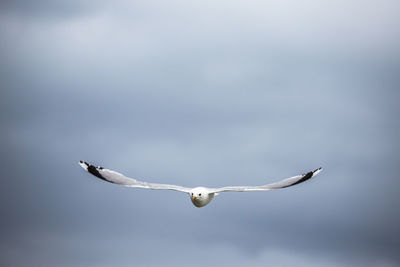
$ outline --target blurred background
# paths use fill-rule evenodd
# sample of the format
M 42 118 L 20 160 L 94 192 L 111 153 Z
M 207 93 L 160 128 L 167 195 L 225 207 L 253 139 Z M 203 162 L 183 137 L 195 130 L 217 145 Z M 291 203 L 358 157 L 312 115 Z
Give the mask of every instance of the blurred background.
M 1 118 L 0 261 L 1 266 L 205 266 L 400 266 L 399 164 L 400 25 L 398 0 L 340 1 L 252 1 L 90 1 L 31 1 L 18 0 L 0 2 L 0 114 Z M 267 192 L 221 194 L 209 205 L 200 209 L 193 206 L 187 195 L 178 192 L 131 189 L 106 183 L 84 172 L 78 165 L 78 160 L 84 160 L 145 181 L 189 186 L 261 185 L 323 167 L 324 171 L 314 179 L 294 187 Z

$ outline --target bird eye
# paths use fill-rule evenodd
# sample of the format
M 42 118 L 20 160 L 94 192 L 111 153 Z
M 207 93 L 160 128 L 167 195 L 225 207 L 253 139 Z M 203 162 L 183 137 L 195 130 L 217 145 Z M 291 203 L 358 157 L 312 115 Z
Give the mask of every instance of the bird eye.
M 201 193 L 199 193 L 199 196 L 201 196 Z
M 193 193 L 190 194 L 193 196 Z

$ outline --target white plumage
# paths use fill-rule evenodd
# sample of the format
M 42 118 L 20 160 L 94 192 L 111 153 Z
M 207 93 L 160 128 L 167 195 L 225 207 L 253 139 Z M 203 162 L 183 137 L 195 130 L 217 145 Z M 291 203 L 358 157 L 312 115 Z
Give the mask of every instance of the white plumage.
M 127 177 L 120 173 L 100 167 L 96 167 L 84 161 L 80 161 L 79 163 L 81 167 L 93 175 L 103 180 L 128 187 L 152 189 L 157 190 L 173 190 L 188 193 L 192 202 L 196 207 L 202 207 L 208 204 L 214 197 L 217 193 L 229 191 L 241 192 L 252 191 L 268 191 L 268 190 L 284 188 L 301 183 L 317 175 L 323 168 L 320 168 L 301 175 L 294 176 L 274 183 L 258 186 L 230 186 L 218 188 L 197 187 L 191 188 L 175 185 L 151 183 L 139 181 L 135 179 Z

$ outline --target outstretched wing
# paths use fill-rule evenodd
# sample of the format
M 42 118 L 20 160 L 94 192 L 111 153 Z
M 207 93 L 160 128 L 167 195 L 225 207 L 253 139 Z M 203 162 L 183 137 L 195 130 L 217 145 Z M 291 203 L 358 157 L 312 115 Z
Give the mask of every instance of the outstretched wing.
M 101 167 L 96 167 L 84 161 L 80 161 L 79 163 L 81 167 L 93 175 L 101 179 L 111 183 L 122 185 L 128 187 L 141 188 L 161 190 L 173 190 L 188 193 L 192 189 L 184 187 L 175 185 L 161 184 L 142 182 L 132 178 L 129 178 L 120 173 Z
M 210 193 L 215 193 L 227 191 L 245 192 L 246 191 L 264 191 L 289 187 L 303 182 L 308 180 L 316 175 L 321 171 L 322 171 L 322 167 L 317 169 L 301 175 L 299 175 L 289 178 L 283 180 L 278 182 L 265 185 L 257 186 L 231 186 L 219 188 L 210 189 Z

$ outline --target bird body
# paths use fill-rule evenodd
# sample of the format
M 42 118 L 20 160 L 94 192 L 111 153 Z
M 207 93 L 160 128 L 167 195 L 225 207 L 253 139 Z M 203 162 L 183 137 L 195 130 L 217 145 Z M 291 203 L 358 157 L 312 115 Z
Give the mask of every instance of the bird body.
M 131 178 L 129 178 L 119 173 L 99 166 L 97 167 L 81 160 L 79 163 L 81 167 L 93 175 L 105 181 L 129 187 L 150 189 L 159 190 L 172 190 L 187 193 L 195 207 L 203 207 L 210 203 L 213 198 L 220 192 L 233 191 L 237 192 L 258 191 L 268 191 L 268 190 L 284 188 L 298 184 L 308 180 L 318 174 L 323 169 L 321 168 L 315 169 L 314 171 L 291 177 L 274 183 L 258 186 L 230 186 L 218 188 L 197 187 L 193 188 L 184 187 L 176 185 L 162 184 L 144 182 Z
M 204 187 L 195 187 L 197 188 L 193 188 L 189 193 L 189 195 L 193 204 L 197 207 L 202 207 L 210 203 L 211 201 L 214 197 L 216 193 L 212 193 L 208 188 Z

